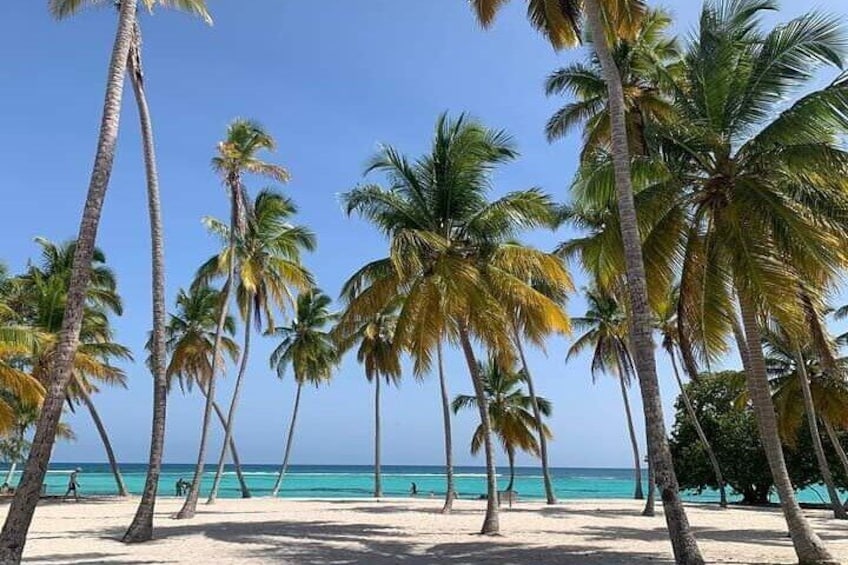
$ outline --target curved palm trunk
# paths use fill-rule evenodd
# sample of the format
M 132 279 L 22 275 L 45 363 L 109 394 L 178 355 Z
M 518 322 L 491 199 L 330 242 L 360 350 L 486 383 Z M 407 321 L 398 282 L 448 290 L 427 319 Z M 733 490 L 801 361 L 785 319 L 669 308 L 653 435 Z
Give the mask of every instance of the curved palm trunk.
M 234 435 L 230 439 L 229 446 L 236 472 L 242 494 L 242 498 L 251 498 L 251 494 L 243 474 L 241 466 L 240 458 L 237 451 Z M 213 408 L 222 427 L 222 430 L 226 425 L 226 420 L 222 410 L 216 401 L 213 401 Z M 205 398 L 207 394 L 206 390 L 201 385 L 200 387 L 201 391 Z
M 226 458 L 227 448 L 232 437 L 234 426 L 236 412 L 249 356 L 250 348 L 251 327 L 253 315 L 253 301 L 249 299 L 245 320 L 245 328 L 243 352 L 238 374 L 236 380 L 232 397 L 227 416 L 225 428 L 224 438 L 218 460 L 217 467 L 207 504 L 214 504 L 217 498 L 218 492 L 223 475 Z
M 381 386 L 379 372 L 375 377 L 375 451 L 374 455 L 375 459 L 374 468 L 374 498 L 382 497 L 381 469 L 380 444 L 381 435 L 380 426 L 380 394 Z
M 674 555 L 676 562 L 683 565 L 700 565 L 704 562 L 688 521 L 679 493 L 679 489 L 667 441 L 655 361 L 651 319 L 648 306 L 645 271 L 630 174 L 630 162 L 625 117 L 624 95 L 619 72 L 605 40 L 606 35 L 602 18 L 600 0 L 585 0 L 584 5 L 590 31 L 597 40 L 593 44 L 601 66 L 608 93 L 614 172 L 618 211 L 625 257 L 627 284 L 630 296 L 631 330 L 633 353 L 641 390 L 647 435 L 648 450 L 653 466 L 656 483 L 659 488 Z
M 634 494 L 634 499 L 639 500 L 645 499 L 642 488 L 641 466 L 642 462 L 640 455 L 638 443 L 632 418 L 632 413 L 627 392 L 627 387 L 624 381 L 625 375 L 623 364 L 620 358 L 616 359 L 619 377 L 618 379 L 623 400 L 628 428 L 629 436 L 634 459 L 634 477 L 635 481 Z
M 151 357 L 154 383 L 152 425 L 148 470 L 142 495 L 135 517 L 121 540 L 127 543 L 149 541 L 153 535 L 153 518 L 164 447 L 167 394 L 167 381 L 165 371 L 165 326 L 166 322 L 165 289 L 164 241 L 158 176 L 152 123 L 144 89 L 141 55 L 141 33 L 137 22 L 134 28 L 134 42 L 128 58 L 128 68 L 137 104 L 140 121 L 147 184 L 148 210 L 151 238 L 152 272 L 152 300 L 153 320 Z
M 646 499 L 646 503 L 642 512 L 643 516 L 651 517 L 655 516 L 655 496 L 656 486 L 652 466 L 650 462 L 650 457 L 647 458 L 648 489 L 648 493 Z
M 747 374 L 751 372 L 751 367 L 749 357 L 748 347 L 744 333 L 735 314 L 732 317 L 732 328 L 734 336 L 745 373 Z
M 279 473 L 272 490 L 271 497 L 277 497 L 288 466 L 291 448 L 293 443 L 294 432 L 300 401 L 303 383 L 298 381 L 294 406 L 288 432 L 283 461 Z
M 515 454 L 514 449 L 507 449 L 508 462 L 509 468 L 509 482 L 505 490 L 509 493 L 513 491 L 515 476 Z
M 546 496 L 546 501 L 548 505 L 556 504 L 557 501 L 550 476 L 548 464 L 547 445 L 547 439 L 543 431 L 542 424 L 542 416 L 535 391 L 533 380 L 526 359 L 520 337 L 516 329 L 514 333 L 517 350 L 519 354 L 532 406 L 534 417 L 539 426 L 537 431 L 539 439 L 540 455 L 544 485 Z
M 189 487 L 189 491 L 183 506 L 175 517 L 177 519 L 186 519 L 194 517 L 199 496 L 201 483 L 204 471 L 209 429 L 215 397 L 216 380 L 215 375 L 216 369 L 221 361 L 221 343 L 224 325 L 227 317 L 230 292 L 234 275 L 234 261 L 230 261 L 227 279 L 222 290 L 221 305 L 215 333 L 212 356 L 213 360 L 213 371 L 206 390 L 206 397 L 197 462 L 192 482 Z M 230 247 L 230 257 L 234 256 L 234 240 L 231 234 Z
M 781 506 L 799 562 L 806 564 L 838 563 L 831 554 L 805 518 L 797 502 L 787 469 L 778 432 L 777 420 L 770 393 L 764 357 L 761 346 L 761 335 L 756 316 L 756 309 L 752 300 L 742 292 L 738 292 L 738 297 L 747 344 L 750 372 L 746 372 L 748 392 L 753 406 L 763 447 L 765 451 L 775 486 L 779 494 Z
M 491 424 L 489 416 L 488 405 L 481 376 L 470 339 L 467 327 L 461 326 L 459 330 L 460 343 L 468 366 L 475 393 L 483 431 L 485 452 L 487 484 L 487 500 L 486 513 L 480 534 L 489 535 L 497 535 L 499 531 L 498 497 L 497 476 L 494 455 L 494 448 L 491 431 Z
M 11 485 L 12 480 L 17 467 L 17 461 L 15 461 L 10 463 L 10 467 L 7 473 L 5 478 L 4 483 L 8 485 Z
M 833 511 L 835 519 L 848 519 L 848 515 L 839 498 L 831 471 L 825 455 L 821 438 L 818 427 L 816 412 L 804 359 L 800 349 L 795 350 L 795 360 L 798 371 L 798 378 L 802 392 L 805 412 L 812 439 L 813 447 L 819 468 L 821 474 L 826 486 Z
M 726 486 L 720 466 L 711 445 L 704 432 L 687 392 L 686 391 L 680 375 L 673 350 L 669 350 L 668 353 L 671 360 L 674 373 L 685 407 L 695 427 L 699 439 L 704 447 L 716 478 L 717 483 L 719 487 L 720 499 L 720 506 L 725 509 L 727 505 Z
M 110 467 L 115 480 L 118 496 L 123 497 L 130 496 L 118 466 L 116 458 L 105 427 L 93 402 L 87 392 L 81 386 L 79 390 L 80 397 L 88 410 L 91 416 L 105 449 Z
M 828 419 L 822 416 L 821 420 L 831 443 L 835 450 L 842 466 L 845 476 L 848 477 L 848 456 L 842 446 L 836 431 Z
M 65 398 L 65 392 L 72 375 L 72 363 L 77 348 L 96 237 L 103 204 L 110 178 L 118 136 L 120 112 L 127 60 L 131 44 L 137 4 L 137 0 L 121 0 L 117 30 L 110 61 L 105 99 L 94 164 L 77 239 L 65 311 L 56 351 L 57 355 L 26 465 L 0 534 L 0 563 L 19 563 L 46 472 Z
M 437 344 L 437 357 L 440 389 L 443 415 L 445 442 L 445 462 L 446 484 L 446 496 L 444 505 L 442 509 L 442 513 L 450 513 L 455 495 L 455 490 L 453 470 L 452 443 L 450 406 L 449 396 L 443 362 L 443 354 L 441 340 Z

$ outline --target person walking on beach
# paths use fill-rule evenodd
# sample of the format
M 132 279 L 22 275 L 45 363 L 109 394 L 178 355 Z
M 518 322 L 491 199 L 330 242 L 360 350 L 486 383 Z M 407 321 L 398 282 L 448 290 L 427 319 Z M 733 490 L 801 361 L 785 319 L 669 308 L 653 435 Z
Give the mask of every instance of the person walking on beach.
M 175 486 L 175 496 L 178 497 L 182 497 L 184 494 L 183 490 L 184 486 L 183 478 L 180 478 L 176 481 Z
M 417 486 L 415 482 L 413 482 L 411 483 L 411 488 L 410 490 L 411 496 L 415 496 L 419 493 L 418 492 Z
M 76 503 L 79 499 L 78 491 L 79 485 L 77 480 L 78 474 L 81 470 L 80 468 L 76 468 L 70 475 L 67 490 L 65 494 L 66 499 L 72 492 Z

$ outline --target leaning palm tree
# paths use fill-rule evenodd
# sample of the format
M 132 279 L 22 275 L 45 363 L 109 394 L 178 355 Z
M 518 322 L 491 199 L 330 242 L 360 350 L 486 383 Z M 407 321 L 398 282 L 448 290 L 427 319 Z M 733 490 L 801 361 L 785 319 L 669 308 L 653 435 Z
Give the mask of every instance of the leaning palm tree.
M 266 162 L 260 158 L 260 153 L 274 150 L 277 144 L 259 123 L 238 119 L 229 124 L 226 139 L 218 143 L 218 153 L 212 160 L 213 167 L 221 178 L 228 193 L 230 203 L 229 242 L 229 255 L 235 254 L 237 240 L 245 232 L 247 192 L 243 182 L 243 174 L 253 174 L 281 182 L 287 181 L 289 174 L 283 167 Z M 185 503 L 176 516 L 177 519 L 192 518 L 195 514 L 205 462 L 209 427 L 215 400 L 216 380 L 213 376 L 208 382 L 197 462 L 194 475 Z M 224 327 L 227 318 L 231 289 L 235 281 L 235 261 L 229 261 L 229 270 L 222 288 L 222 296 L 212 355 L 214 369 L 220 366 L 219 358 Z
M 124 81 L 135 22 L 137 0 L 122 0 L 120 4 L 117 30 L 110 61 L 105 98 L 95 157 L 79 230 L 70 286 L 56 359 L 25 468 L 0 534 L 0 563 L 19 563 L 25 545 L 27 533 L 38 501 L 61 415 L 67 386 L 73 375 L 73 359 L 78 340 L 98 226 L 111 172 L 116 149 Z
M 592 349 L 591 374 L 594 383 L 600 373 L 614 373 L 619 384 L 622 396 L 631 446 L 633 453 L 635 485 L 634 499 L 644 499 L 642 484 L 641 469 L 642 463 L 627 391 L 632 381 L 633 373 L 633 363 L 628 342 L 627 325 L 627 317 L 618 300 L 612 292 L 596 288 L 586 290 L 588 309 L 584 316 L 571 319 L 577 330 L 585 332 L 577 338 L 568 350 L 566 361 L 588 349 Z
M 630 171 L 630 150 L 628 143 L 625 96 L 621 75 L 610 48 L 618 38 L 633 38 L 646 8 L 644 0 L 527 0 L 529 21 L 556 48 L 574 47 L 581 42 L 580 17 L 585 16 L 589 32 L 594 39 L 592 47 L 597 56 L 608 93 L 611 156 L 614 166 L 614 180 L 617 209 L 625 260 L 625 273 L 629 295 L 629 310 L 633 329 L 631 333 L 632 349 L 643 401 L 649 452 L 656 482 L 661 494 L 674 555 L 677 562 L 692 565 L 704 562 L 690 528 L 679 494 L 679 489 L 668 446 L 657 375 L 645 270 Z M 506 4 L 506 0 L 472 0 L 471 5 L 483 26 L 491 25 L 499 8 Z
M 536 457 L 541 456 L 537 432 L 550 439 L 553 434 L 544 422 L 537 420 L 532 410 L 533 401 L 529 395 L 525 394 L 521 387 L 526 380 L 526 375 L 517 371 L 505 369 L 499 365 L 496 359 L 492 358 L 485 364 L 480 363 L 480 373 L 483 377 L 485 395 L 488 401 L 488 409 L 492 426 L 492 431 L 499 440 L 507 455 L 509 467 L 509 483 L 504 491 L 513 493 L 515 478 L 515 455 L 519 449 Z M 455 414 L 464 408 L 476 407 L 476 396 L 458 395 L 451 404 Z M 472 437 L 471 446 L 471 455 L 476 455 L 482 446 L 484 429 L 478 425 Z M 535 401 L 542 416 L 550 417 L 552 410 L 551 404 L 546 398 L 536 397 Z
M 503 364 L 514 362 L 512 322 L 517 311 L 548 333 L 568 331 L 568 319 L 558 303 L 534 288 L 529 281 L 542 280 L 554 288 L 566 288 L 572 283 L 559 258 L 513 241 L 522 230 L 555 225 L 556 211 L 549 197 L 537 189 L 515 191 L 493 201 L 488 200 L 493 169 L 517 156 L 512 140 L 505 132 L 488 129 L 463 115 L 454 120 L 443 114 L 438 120 L 430 152 L 412 162 L 392 147 L 385 147 L 374 158 L 368 171 L 383 171 L 391 184 L 387 189 L 375 184 L 355 189 L 343 197 L 349 213 L 357 212 L 373 223 L 390 238 L 389 256 L 365 265 L 345 284 L 343 295 L 349 304 L 338 326 L 350 332 L 399 299 L 402 303 L 394 338 L 397 346 L 411 354 L 416 375 L 424 374 L 431 366 L 433 354 L 445 340 L 460 344 L 474 388 L 484 434 L 488 499 L 482 534 L 498 533 L 497 481 L 488 410 L 472 339 L 495 351 Z M 449 488 L 446 499 L 453 495 Z
M 380 402 L 381 380 L 385 378 L 386 384 L 398 384 L 401 376 L 400 353 L 393 338 L 397 323 L 398 302 L 393 302 L 369 319 L 365 319 L 360 325 L 352 327 L 352 331 L 340 331 L 344 326 L 337 326 L 334 335 L 339 351 L 345 351 L 357 345 L 357 361 L 363 365 L 367 380 L 375 384 L 375 420 L 374 483 L 374 498 L 382 498 L 381 465 L 381 435 L 380 431 L 381 415 Z
M 247 202 L 245 227 L 235 240 L 235 247 L 227 244 L 223 251 L 200 266 L 194 283 L 203 286 L 215 278 L 228 277 L 231 271 L 235 272 L 236 300 L 244 325 L 244 336 L 241 359 L 226 419 L 224 439 L 207 504 L 214 503 L 223 474 L 228 444 L 232 436 L 234 421 L 249 357 L 252 331 L 254 327 L 261 328 L 264 322 L 269 330 L 274 327 L 274 308 L 282 310 L 292 305 L 292 290 L 305 291 L 313 286 L 312 275 L 302 266 L 301 253 L 315 249 L 315 237 L 308 229 L 288 223 L 297 211 L 293 201 L 267 188 L 260 192 L 253 203 Z M 207 217 L 207 226 L 225 242 L 232 241 L 230 229 L 224 222 Z M 208 390 L 213 383 L 210 379 Z
M 671 361 L 674 374 L 686 410 L 694 426 L 699 439 L 703 446 L 714 472 L 720 495 L 720 506 L 723 508 L 727 506 L 726 486 L 720 466 L 711 444 L 702 427 L 694 407 L 681 378 L 677 360 L 677 353 L 680 349 L 677 319 L 679 292 L 679 287 L 674 287 L 670 292 L 667 300 L 655 308 L 656 326 L 661 338 L 661 345 Z
M 176 310 L 170 316 L 166 331 L 166 351 L 169 357 L 166 373 L 169 389 L 173 387 L 173 381 L 177 381 L 181 390 L 190 392 L 196 384 L 205 400 L 207 394 L 208 382 L 217 372 L 212 367 L 212 352 L 218 311 L 220 307 L 221 292 L 208 286 L 200 286 L 187 291 L 182 289 L 177 293 Z M 240 349 L 232 338 L 235 331 L 235 319 L 229 314 L 224 323 L 224 334 L 221 339 L 221 347 L 230 361 L 235 362 L 238 358 Z M 243 474 L 234 436 L 229 444 L 243 498 L 250 498 L 250 492 Z M 217 402 L 213 402 L 213 408 L 223 429 L 226 424 L 224 414 Z
M 848 396 L 843 377 L 838 372 L 841 368 L 835 367 L 837 375 L 828 375 L 809 341 L 802 346 L 799 338 L 794 338 L 774 321 L 764 332 L 767 368 L 772 376 L 771 383 L 774 390 L 773 399 L 778 417 L 778 427 L 782 440 L 791 445 L 796 442 L 799 430 L 805 418 L 821 477 L 826 487 L 835 519 L 847 519 L 848 515 L 839 497 L 831 470 L 825 454 L 819 430 L 819 420 L 832 419 L 835 414 L 841 420 L 848 411 Z
M 281 337 L 282 341 L 271 354 L 270 361 L 271 367 L 275 369 L 279 378 L 283 378 L 287 368 L 291 367 L 297 385 L 297 389 L 281 467 L 271 493 L 271 497 L 277 497 L 288 466 L 303 384 L 310 383 L 316 385 L 329 381 L 339 356 L 328 327 L 337 317 L 329 309 L 331 298 L 316 288 L 298 295 L 293 319 L 290 325 L 274 328 L 273 335 Z
M 763 11 L 776 8 L 774 2 L 749 0 L 705 5 L 700 27 L 684 57 L 685 69 L 674 101 L 679 122 L 672 127 L 658 129 L 659 144 L 670 167 L 657 184 L 680 186 L 677 202 L 686 209 L 685 244 L 682 253 L 681 300 L 691 304 L 685 325 L 722 327 L 728 335 L 741 313 L 747 385 L 763 444 L 798 559 L 806 563 L 830 562 L 834 559 L 801 512 L 790 481 L 780 441 L 761 341 L 761 320 L 772 316 L 794 336 L 804 331 L 807 316 L 798 292 L 806 285 L 823 289 L 838 277 L 847 260 L 842 243 L 848 235 L 845 172 L 848 156 L 839 142 L 848 130 L 848 82 L 843 75 L 832 84 L 807 94 L 776 116 L 772 110 L 798 89 L 808 89 L 818 67 L 844 64 L 844 36 L 838 22 L 820 14 L 809 14 L 765 31 L 760 24 Z

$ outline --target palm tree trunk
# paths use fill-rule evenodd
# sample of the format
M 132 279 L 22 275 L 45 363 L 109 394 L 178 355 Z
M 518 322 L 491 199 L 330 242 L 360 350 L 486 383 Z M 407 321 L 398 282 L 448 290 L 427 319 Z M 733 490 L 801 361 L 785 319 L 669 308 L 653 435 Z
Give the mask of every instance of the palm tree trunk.
M 648 493 L 646 499 L 646 503 L 642 512 L 643 516 L 651 517 L 655 516 L 655 496 L 656 486 L 652 466 L 650 462 L 650 457 L 646 458 L 647 463 L 648 485 Z
M 740 291 L 738 296 L 751 371 L 746 373 L 748 391 L 754 410 L 763 447 L 766 454 L 774 483 L 779 495 L 782 508 L 799 562 L 804 564 L 837 563 L 817 534 L 813 531 L 798 505 L 785 462 L 777 426 L 777 420 L 771 397 L 765 363 L 761 345 L 761 336 L 757 318 L 756 308 L 751 298 L 745 293 Z
M 743 369 L 747 375 L 751 371 L 751 367 L 749 357 L 748 347 L 744 333 L 734 312 L 732 319 L 732 328 L 739 353 L 743 365 Z
M 14 475 L 17 465 L 17 461 L 10 462 L 10 467 L 6 475 L 4 482 L 5 484 L 10 485 Z
M 842 446 L 838 436 L 830 421 L 826 418 L 822 416 L 821 420 L 824 427 L 842 465 L 845 476 L 848 477 L 848 456 Z
M 374 468 L 374 497 L 378 498 L 382 497 L 381 471 L 380 442 L 381 436 L 380 423 L 380 376 L 378 371 L 375 377 L 375 451 L 374 455 L 375 459 Z
M 625 380 L 626 373 L 621 359 L 617 357 L 616 360 L 618 371 L 618 379 L 623 400 L 631 445 L 634 459 L 634 474 L 635 480 L 634 499 L 639 500 L 645 499 L 642 488 L 641 466 L 642 462 L 640 454 L 638 443 L 632 416 Z
M 134 518 L 122 540 L 127 543 L 149 541 L 153 535 L 153 517 L 164 448 L 167 394 L 167 380 L 165 372 L 165 323 L 166 325 L 164 243 L 158 175 L 152 123 L 144 89 L 143 69 L 141 59 L 141 33 L 137 21 L 134 27 L 134 40 L 128 59 L 128 68 L 139 113 L 147 186 L 148 206 L 151 240 L 152 272 L 152 300 L 153 320 L 151 358 L 154 383 L 151 438 L 148 469 L 144 489 Z
M 229 446 L 236 472 L 242 494 L 242 498 L 251 498 L 251 494 L 243 474 L 239 456 L 237 450 L 234 434 L 230 439 Z M 222 410 L 216 401 L 213 401 L 213 408 L 223 429 L 226 425 L 226 421 Z M 202 393 L 205 399 L 207 393 L 203 386 L 199 385 Z
M 215 375 L 217 368 L 221 362 L 221 346 L 222 336 L 228 312 L 228 307 L 232 282 L 234 278 L 234 270 L 235 262 L 231 259 L 228 269 L 227 279 L 222 289 L 221 303 L 219 315 L 217 322 L 212 355 L 213 360 L 212 371 L 206 391 L 206 399 L 202 424 L 198 457 L 193 477 L 186 500 L 181 509 L 175 517 L 177 519 L 187 519 L 195 516 L 202 478 L 203 478 L 209 430 L 215 398 L 216 379 Z M 231 235 L 229 255 L 232 259 L 234 253 L 234 236 Z
M 821 474 L 827 489 L 835 519 L 848 519 L 848 515 L 840 500 L 829 465 L 826 458 L 819 430 L 816 412 L 804 359 L 800 348 L 795 349 L 795 360 L 800 384 L 803 396 L 804 408 L 813 443 L 813 448 Z
M 91 416 L 105 449 L 110 467 L 115 480 L 118 496 L 123 497 L 130 496 L 118 466 L 114 452 L 105 427 L 94 404 L 89 395 L 81 386 L 79 390 L 80 397 L 87 408 Z
M 443 362 L 443 354 L 441 340 L 437 344 L 437 357 L 444 426 L 445 442 L 445 462 L 446 484 L 446 496 L 444 505 L 442 509 L 442 513 L 450 513 L 452 510 L 452 506 L 455 494 L 455 490 L 453 470 L 452 443 L 450 404 L 449 396 Z
M 720 496 L 720 506 L 725 509 L 727 505 L 726 486 L 720 466 L 711 445 L 704 432 L 681 378 L 676 361 L 673 349 L 667 351 L 671 360 L 674 373 L 684 404 L 698 436 L 706 452 L 716 478 Z
M 624 95 L 619 72 L 605 40 L 606 32 L 602 19 L 600 0 L 585 0 L 584 7 L 592 36 L 596 38 L 593 45 L 601 65 L 608 93 L 614 173 L 619 217 L 626 264 L 626 279 L 630 297 L 631 331 L 634 358 L 641 390 L 646 425 L 648 449 L 664 508 L 668 530 L 676 563 L 684 565 L 699 565 L 704 563 L 683 506 L 667 440 L 655 361 L 651 319 L 647 301 L 646 278 L 630 173 L 630 162 L 625 117 Z
M 249 356 L 253 314 L 253 301 L 248 297 L 248 305 L 245 317 L 245 324 L 244 343 L 241 362 L 235 384 L 233 394 L 229 408 L 224 433 L 224 438 L 218 460 L 216 472 L 206 504 L 214 504 L 217 498 L 218 492 L 223 475 L 228 444 L 232 438 L 234 426 L 235 416 Z
M 300 401 L 303 383 L 298 381 L 294 406 L 288 432 L 283 461 L 277 478 L 272 490 L 271 497 L 277 497 L 288 466 L 291 448 L 293 442 L 294 432 Z
M 525 379 L 527 385 L 535 420 L 539 423 L 539 427 L 537 431 L 539 437 L 540 455 L 546 499 L 548 505 L 552 505 L 557 503 L 556 497 L 553 487 L 548 466 L 547 439 L 543 431 L 542 422 L 542 416 L 535 391 L 533 380 L 525 356 L 522 342 L 516 327 L 514 333 L 517 350 L 519 354 Z
M 475 393 L 483 431 L 485 452 L 487 484 L 487 502 L 486 513 L 480 534 L 489 535 L 498 535 L 499 529 L 497 472 L 495 464 L 494 449 L 491 432 L 491 424 L 488 411 L 488 404 L 478 366 L 470 339 L 468 329 L 465 325 L 461 325 L 459 329 L 460 342 L 469 370 Z
M 115 156 L 125 73 L 135 19 L 137 0 L 121 0 L 117 30 L 110 61 L 105 99 L 94 164 L 77 239 L 65 311 L 56 351 L 56 358 L 25 468 L 0 534 L 0 563 L 19 563 L 33 515 L 40 496 L 43 482 L 55 438 L 55 434 L 65 400 L 66 388 L 72 376 L 72 363 L 77 349 L 98 226 Z
M 509 482 L 506 491 L 510 497 L 513 490 L 515 477 L 515 456 L 514 449 L 507 449 L 508 462 L 509 466 Z

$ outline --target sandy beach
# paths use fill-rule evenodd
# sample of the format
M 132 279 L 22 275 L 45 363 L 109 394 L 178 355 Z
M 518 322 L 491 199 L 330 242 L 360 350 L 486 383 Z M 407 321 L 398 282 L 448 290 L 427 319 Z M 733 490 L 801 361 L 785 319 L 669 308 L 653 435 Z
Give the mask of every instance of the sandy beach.
M 504 509 L 501 516 L 502 536 L 487 538 L 475 535 L 483 516 L 483 502 L 459 500 L 452 516 L 438 514 L 442 502 L 436 499 L 328 500 L 259 499 L 218 501 L 214 506 L 201 505 L 194 521 L 176 521 L 169 518 L 180 506 L 176 499 L 162 499 L 158 505 L 156 541 L 131 547 L 117 541 L 132 517 L 136 501 L 102 499 L 79 502 L 45 502 L 38 508 L 24 556 L 27 563 L 167 563 L 418 564 L 442 562 L 564 564 L 673 563 L 662 517 L 640 517 L 641 502 L 624 500 L 569 501 L 550 508 L 539 502 L 518 502 L 512 510 Z M 688 513 L 708 563 L 794 563 L 794 555 L 778 509 L 734 508 L 723 510 L 711 505 L 688 505 Z M 848 563 L 848 524 L 826 519 L 825 511 L 807 511 L 808 517 L 836 555 Z

